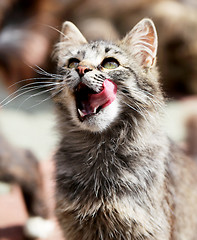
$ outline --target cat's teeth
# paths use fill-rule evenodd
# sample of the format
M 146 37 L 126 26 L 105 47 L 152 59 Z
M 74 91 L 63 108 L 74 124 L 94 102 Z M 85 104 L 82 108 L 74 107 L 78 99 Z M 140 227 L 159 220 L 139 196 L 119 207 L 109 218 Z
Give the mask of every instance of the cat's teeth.
M 77 109 L 79 114 L 82 118 L 87 115 L 88 115 L 88 113 L 85 113 L 79 109 Z M 96 106 L 93 110 L 93 113 L 92 110 L 89 114 L 93 114 L 91 113 L 96 114 L 97 110 Z
M 79 115 L 82 117 L 84 117 L 86 115 L 79 109 L 78 108 Z

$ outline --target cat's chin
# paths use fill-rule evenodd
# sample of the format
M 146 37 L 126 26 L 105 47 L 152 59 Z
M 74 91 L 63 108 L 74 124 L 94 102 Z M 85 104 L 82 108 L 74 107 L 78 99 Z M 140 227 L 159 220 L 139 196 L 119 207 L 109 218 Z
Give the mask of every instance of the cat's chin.
M 72 114 L 73 118 L 73 119 L 75 123 L 79 129 L 84 130 L 88 130 L 92 132 L 101 132 L 108 128 L 116 119 L 119 113 L 119 106 L 117 98 L 115 101 L 114 101 L 108 106 L 104 108 L 99 110 L 98 113 L 87 115 L 89 116 L 86 116 L 82 119 L 78 111 L 78 109 L 76 109 L 75 113 Z

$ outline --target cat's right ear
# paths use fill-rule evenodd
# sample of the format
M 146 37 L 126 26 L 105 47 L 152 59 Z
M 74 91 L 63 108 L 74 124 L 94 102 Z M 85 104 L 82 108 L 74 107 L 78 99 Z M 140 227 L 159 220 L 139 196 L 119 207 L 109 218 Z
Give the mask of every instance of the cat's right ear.
M 126 36 L 122 41 L 122 44 L 126 45 L 127 49 L 129 49 L 130 52 L 140 64 L 142 66 L 146 68 L 151 68 L 155 63 L 157 51 L 158 41 L 156 29 L 151 19 L 145 18 L 138 23 Z
M 61 34 L 60 38 L 60 42 L 64 42 L 67 46 L 78 45 L 86 44 L 87 42 L 87 40 L 85 38 L 76 26 L 72 23 L 68 21 L 65 21 L 62 26 Z

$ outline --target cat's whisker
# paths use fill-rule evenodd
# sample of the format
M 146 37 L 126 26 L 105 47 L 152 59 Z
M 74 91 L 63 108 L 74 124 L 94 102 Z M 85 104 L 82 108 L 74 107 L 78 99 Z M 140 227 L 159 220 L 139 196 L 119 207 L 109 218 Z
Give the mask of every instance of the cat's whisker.
M 32 82 L 34 83 L 30 83 L 25 85 L 20 88 L 18 88 L 22 90 L 26 89 L 26 87 L 32 86 L 36 87 L 38 83 L 39 84 L 43 84 L 39 87 L 43 88 L 46 87 L 53 85 L 55 86 L 56 85 L 62 84 L 58 82 Z
M 141 112 L 143 108 L 144 113 L 145 111 L 147 115 L 148 114 L 149 117 L 153 119 L 154 119 L 154 116 L 149 112 L 151 111 L 147 110 L 145 106 L 142 105 L 147 104 L 146 100 L 145 102 L 144 99 L 140 98 L 142 102 L 138 102 L 138 105 L 134 100 L 134 104 L 139 108 L 140 108 Z
M 47 87 L 57 86 L 53 84 L 47 84 L 47 85 L 27 87 L 28 88 L 20 88 L 11 94 L 1 101 L 0 105 L 3 104 L 1 107 L 5 107 L 7 105 L 11 102 L 20 97 L 32 91 L 40 89 Z M 15 94 L 16 96 L 14 97 L 13 97 Z M 19 92 L 23 91 L 22 93 Z M 21 93 L 19 94 L 17 93 Z M 18 94 L 17 96 L 16 94 L 17 94 Z M 11 98 L 12 97 L 14 98 Z
M 122 94 L 127 98 L 130 100 L 133 100 L 133 97 L 122 92 L 120 93 Z M 141 104 L 147 104 L 147 102 L 145 101 L 146 100 L 138 96 L 138 98 L 141 102 Z M 134 90 L 133 92 L 135 92 Z
M 42 71 L 36 70 L 38 69 L 33 68 L 35 72 L 39 74 L 45 76 L 54 77 L 58 77 L 60 76 L 55 76 L 49 73 L 47 73 Z
M 34 94 L 25 99 L 19 106 L 18 109 L 27 101 L 32 98 L 38 96 L 49 92 L 56 89 L 56 87 L 52 87 L 54 88 L 47 89 L 40 92 Z
M 31 89 L 32 91 L 40 88 L 40 89 L 42 88 L 51 86 L 59 84 L 60 83 L 54 83 L 48 82 L 47 85 L 45 81 L 44 84 L 46 85 L 36 86 L 29 87 L 30 85 L 34 85 L 32 84 L 34 83 L 28 84 L 18 89 L 14 92 L 9 95 L 4 99 L 0 102 L 0 106 L 2 104 L 10 98 L 18 93 L 20 93 L 20 92 L 25 90 L 29 90 Z M 27 93 L 26 91 L 18 95 L 14 98 L 9 101 L 12 101 L 23 94 Z M 38 82 L 42 84 L 44 83 L 42 82 Z M 7 105 L 7 103 L 4 105 L 3 106 Z M 36 84 L 35 82 L 34 84 Z
M 144 96 L 139 96 L 139 91 L 138 91 L 134 89 L 132 89 L 132 93 L 135 93 L 136 94 L 135 98 L 140 100 L 143 104 L 147 104 L 147 102 L 146 98 L 142 97 Z M 123 94 L 128 98 L 129 98 L 133 97 L 129 95 L 126 95 L 124 92 Z
M 142 107 L 146 112 L 147 114 L 148 112 L 148 116 L 149 115 L 148 111 L 143 107 L 138 105 L 135 101 L 133 102 L 135 105 L 139 110 L 139 112 L 140 112 L 142 117 L 144 118 L 147 123 L 149 122 L 144 113 L 142 110 Z
M 157 101 L 149 97 L 148 96 L 149 99 L 152 103 L 155 108 L 156 106 L 160 108 L 160 110 L 162 110 L 163 112 L 164 108 L 164 107 L 159 101 L 158 99 Z M 157 107 L 156 110 L 158 109 Z
M 47 24 L 43 24 L 43 25 L 52 29 L 61 34 L 62 36 L 67 37 L 63 32 L 56 28 L 52 26 Z
M 44 77 L 33 77 L 35 78 L 30 78 L 21 80 L 17 82 L 16 82 L 8 87 L 8 89 L 11 88 L 16 85 L 20 83 L 21 83 L 34 80 L 51 80 L 49 79 L 53 80 L 56 80 L 56 78 L 48 77 L 50 78 Z M 36 81 L 35 83 L 37 83 Z
M 129 104 L 125 102 L 123 103 L 127 105 L 127 106 L 135 111 L 141 115 L 143 114 L 135 108 Z
M 27 65 L 37 73 L 41 75 L 50 77 L 55 78 L 63 78 L 63 76 L 59 74 L 50 73 L 46 71 L 37 65 L 35 65 L 38 69 L 35 68 L 29 65 Z
M 17 98 L 25 94 L 26 93 L 27 93 L 34 90 L 33 88 L 29 88 L 32 89 L 30 91 L 26 91 L 22 93 L 21 93 L 13 98 L 11 99 L 7 102 L 6 101 L 10 98 L 15 95 L 21 91 L 21 88 L 18 89 L 14 92 L 9 95 L 0 102 L 0 106 L 2 103 L 3 105 L 0 107 L 4 107 L 5 106 Z M 3 103 L 5 102 L 7 103 L 4 104 Z M 28 90 L 30 89 L 25 89 Z
M 161 109 L 163 109 L 163 106 L 160 104 L 159 100 L 152 94 L 151 93 L 145 90 L 143 90 L 143 91 L 145 94 L 149 95 L 149 96 L 147 96 L 149 98 L 149 100 L 152 100 L 157 105 L 161 107 Z M 156 99 L 157 101 L 153 100 Z M 150 96 L 152 96 L 150 97 Z M 152 98 L 151 97 L 152 97 Z
M 62 78 L 62 75 L 54 74 L 55 73 L 50 73 L 40 67 L 41 66 L 35 65 L 40 71 L 47 75 L 52 76 L 56 76 L 54 77 L 61 76 Z
M 150 119 L 154 120 L 156 118 L 149 112 L 150 111 L 145 108 L 146 107 L 141 106 L 140 106 L 146 113 L 149 117 Z
M 153 118 L 153 116 L 151 116 L 151 115 L 148 111 L 147 109 L 146 109 L 142 106 L 138 104 L 134 101 L 132 101 L 138 109 L 138 111 L 136 108 L 125 102 L 124 103 L 132 109 L 139 113 L 148 123 L 148 120 L 145 115 L 144 112 L 145 111 L 149 116 L 151 118 Z M 123 95 L 130 99 L 128 95 L 127 97 L 127 95 L 123 93 Z M 142 109 L 144 110 L 143 112 Z
M 150 98 L 149 99 L 152 104 L 152 105 L 156 111 L 157 110 L 160 109 L 162 112 L 164 110 L 163 106 L 156 101 Z
M 158 109 L 159 106 L 160 110 L 163 110 L 163 106 L 157 101 L 156 101 L 150 97 L 146 95 L 146 98 L 148 98 L 152 105 L 155 109 L 155 110 L 159 110 Z M 141 101 L 143 102 L 141 103 L 147 104 L 147 101 L 143 98 L 139 96 L 139 92 L 134 90 L 133 88 L 132 92 L 138 94 L 137 98 Z M 131 98 L 131 96 L 126 94 L 122 92 L 123 95 L 129 99 Z M 152 95 L 154 97 L 151 93 L 150 95 Z M 147 90 L 146 92 L 148 93 Z
M 63 86 L 62 88 L 58 90 L 58 91 L 53 93 L 48 97 L 40 102 L 30 107 L 30 109 L 39 105 L 48 100 L 52 99 L 54 97 L 63 90 Z M 52 89 L 49 89 L 52 91 L 56 89 L 56 88 Z

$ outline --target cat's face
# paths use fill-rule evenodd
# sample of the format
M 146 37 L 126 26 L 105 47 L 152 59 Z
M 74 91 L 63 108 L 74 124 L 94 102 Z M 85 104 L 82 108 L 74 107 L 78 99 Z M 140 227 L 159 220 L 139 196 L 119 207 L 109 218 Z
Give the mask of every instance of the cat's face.
M 154 68 L 157 46 L 157 37 L 155 28 L 151 20 L 144 19 L 134 27 L 132 31 L 121 41 L 114 43 L 99 41 L 88 43 L 76 27 L 71 22 L 65 22 L 62 29 L 63 34 L 57 48 L 58 52 L 58 65 L 59 73 L 63 75 L 59 85 L 59 92 L 58 97 L 54 98 L 56 102 L 61 102 L 67 110 L 67 114 L 69 114 L 69 120 L 73 122 L 78 128 L 93 131 L 102 131 L 113 124 L 123 113 L 140 114 L 144 114 L 143 109 L 148 108 L 155 88 L 154 77 L 150 70 Z

